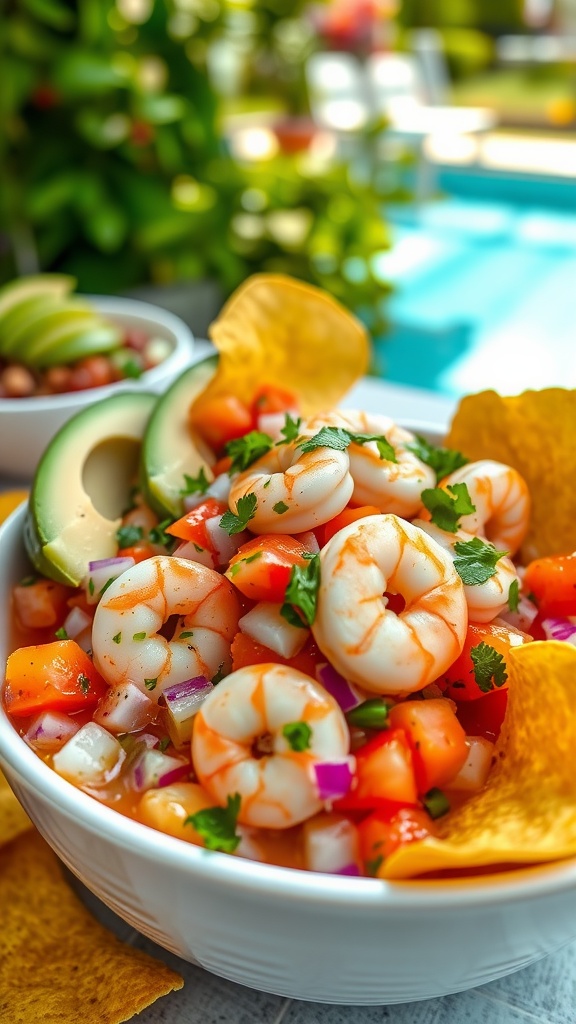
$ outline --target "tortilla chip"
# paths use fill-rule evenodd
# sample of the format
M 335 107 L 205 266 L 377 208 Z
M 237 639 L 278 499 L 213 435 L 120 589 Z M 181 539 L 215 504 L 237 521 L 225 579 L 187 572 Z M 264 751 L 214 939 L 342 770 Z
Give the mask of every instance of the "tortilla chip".
M 32 823 L 10 788 L 4 775 L 0 772 L 0 847 L 7 843 L 32 827 Z
M 368 369 L 370 350 L 368 335 L 362 324 L 332 297 L 315 287 L 283 275 L 261 274 L 252 276 L 233 294 L 209 330 L 209 334 L 220 355 L 218 370 L 199 402 L 229 392 L 249 404 L 258 385 L 275 385 L 297 392 L 304 415 L 335 406 L 352 386 Z
M 437 821 L 439 838 L 423 840 L 400 848 L 385 861 L 380 872 L 381 877 L 398 879 L 445 869 L 473 869 L 487 865 L 536 863 L 576 856 L 576 776 L 573 757 L 576 746 L 576 716 L 574 712 L 574 688 L 576 676 L 576 647 L 559 641 L 537 641 L 511 649 L 509 656 L 509 697 L 504 725 L 495 752 L 496 761 L 485 788 L 461 806 Z
M 24 490 L 13 490 L 0 493 L 0 523 L 4 521 L 12 511 L 20 505 L 22 501 L 26 500 L 29 496 L 29 492 Z
M 33 831 L 21 836 L 0 851 L 0 905 L 2 909 L 2 927 L 0 931 L 0 1020 L 16 1024 L 79 1024 L 118 1024 L 129 1019 L 164 994 L 183 986 L 182 978 L 164 964 L 122 943 L 92 918 L 68 886 L 56 857 L 37 832 Z
M 513 466 L 523 476 L 531 493 L 532 507 L 530 530 L 521 551 L 521 559 L 525 563 L 542 556 L 568 553 L 576 550 L 576 503 L 574 497 L 574 483 L 576 476 L 576 390 L 552 388 L 539 391 L 527 391 L 518 396 L 502 397 L 493 391 L 487 391 L 461 399 L 446 441 L 449 447 L 458 449 L 472 460 L 491 458 Z

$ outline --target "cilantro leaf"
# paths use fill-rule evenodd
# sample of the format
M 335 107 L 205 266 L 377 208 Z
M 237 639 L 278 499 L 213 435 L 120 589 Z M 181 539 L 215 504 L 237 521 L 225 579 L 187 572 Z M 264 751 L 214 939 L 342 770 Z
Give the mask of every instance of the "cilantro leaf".
M 351 442 L 357 444 L 362 445 L 369 442 L 375 441 L 379 455 L 382 460 L 397 463 L 397 458 L 393 447 L 384 435 L 356 434 L 350 433 Z
M 457 557 L 454 560 L 454 566 L 465 585 L 477 585 L 482 584 L 496 574 L 496 562 L 508 552 L 504 551 L 499 551 L 491 544 L 475 536 L 472 540 L 464 542 L 459 541 L 454 544 L 454 550 Z
M 285 600 L 280 609 L 280 613 L 290 624 L 305 628 L 313 623 L 315 619 L 320 578 L 320 558 L 317 553 L 308 558 L 305 566 L 294 565 L 291 570 L 289 582 L 285 592 Z
M 289 510 L 289 506 L 283 501 L 279 501 L 273 506 L 273 510 L 276 514 L 281 515 Z
M 267 434 L 260 431 L 254 430 L 241 437 L 229 441 L 225 446 L 225 450 L 232 460 L 228 473 L 231 474 L 243 471 L 274 447 L 274 440 Z
M 510 585 L 508 596 L 508 609 L 512 612 L 516 612 L 519 607 L 519 583 L 518 579 L 514 579 Z
M 447 491 L 440 487 L 423 490 L 421 495 L 422 503 L 431 514 L 431 521 L 440 528 L 448 532 L 455 533 L 458 527 L 458 521 L 461 516 L 476 511 L 476 507 L 472 504 L 467 487 L 465 483 L 459 483 L 452 485 L 448 485 Z
M 343 451 L 353 443 L 362 445 L 371 441 L 376 442 L 380 458 L 388 461 L 397 462 L 395 451 L 384 435 L 375 435 L 358 433 L 356 434 L 344 428 L 325 426 L 316 434 L 299 445 L 303 452 L 310 452 L 322 447 Z
M 161 545 L 168 546 L 173 543 L 174 538 L 173 538 L 165 532 L 166 528 L 171 525 L 173 521 L 171 518 L 167 518 L 158 524 L 149 531 L 149 538 L 152 543 L 156 543 Z
M 184 825 L 190 824 L 204 840 L 207 849 L 233 853 L 241 841 L 241 837 L 236 834 L 237 819 L 241 801 L 240 793 L 227 797 L 227 807 L 217 807 L 207 808 L 187 817 L 184 821 Z
M 125 548 L 135 545 L 143 536 L 143 528 L 139 526 L 131 524 L 127 524 L 120 527 L 116 532 L 116 537 L 119 548 Z
M 501 687 L 507 680 L 506 664 L 503 655 L 482 640 L 480 643 L 471 649 L 470 654 L 474 668 L 474 676 L 479 689 L 484 693 L 488 693 L 496 687 Z
M 221 528 L 230 535 L 242 532 L 246 527 L 248 522 L 255 517 L 257 505 L 257 497 L 252 491 L 250 493 L 238 499 L 237 506 L 237 513 L 234 513 L 230 510 L 226 511 L 223 515 L 220 521 Z
M 69 638 L 68 634 L 65 628 L 62 626 L 55 631 L 55 637 L 60 640 L 68 640 Z
M 416 435 L 415 443 L 407 444 L 406 448 L 414 454 L 423 462 L 432 468 L 436 474 L 437 482 L 468 463 L 468 459 L 457 450 L 431 445 L 422 435 Z
M 203 465 L 196 477 L 194 477 L 186 473 L 183 474 L 185 486 L 178 492 L 183 496 L 197 493 L 200 494 L 204 494 L 207 490 L 210 484 L 210 482 L 206 476 Z
M 297 439 L 302 421 L 300 417 L 296 419 L 292 419 L 289 413 L 286 413 L 285 418 L 285 423 L 280 432 L 283 436 L 283 440 L 277 442 L 277 445 L 281 445 L 289 443 Z
M 287 740 L 292 751 L 297 752 L 302 752 L 310 748 L 310 742 L 312 735 L 312 728 L 304 721 L 297 721 L 283 725 L 282 733 Z

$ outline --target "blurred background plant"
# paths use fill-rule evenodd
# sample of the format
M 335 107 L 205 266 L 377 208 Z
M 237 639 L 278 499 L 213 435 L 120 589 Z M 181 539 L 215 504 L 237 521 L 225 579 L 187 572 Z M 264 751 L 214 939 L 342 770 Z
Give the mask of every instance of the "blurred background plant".
M 167 285 L 180 280 L 212 280 L 225 295 L 254 270 L 283 271 L 321 285 L 355 308 L 370 311 L 372 329 L 381 330 L 384 285 L 373 272 L 371 258 L 389 244 L 382 203 L 395 186 L 376 172 L 375 161 L 334 160 L 334 152 L 306 117 L 303 66 L 320 37 L 304 3 L 287 0 L 8 0 L 0 31 L 3 84 L 0 99 L 0 275 L 3 281 L 34 270 L 67 271 L 76 276 L 80 290 L 98 293 L 120 292 L 148 283 Z M 365 134 L 363 153 L 370 149 L 370 133 Z

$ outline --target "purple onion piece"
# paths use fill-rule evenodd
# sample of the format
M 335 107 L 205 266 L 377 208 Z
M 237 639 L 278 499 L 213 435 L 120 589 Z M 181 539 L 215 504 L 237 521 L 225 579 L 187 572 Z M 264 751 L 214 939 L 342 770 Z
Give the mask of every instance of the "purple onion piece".
M 339 875 L 359 877 L 360 875 L 360 871 L 356 863 L 351 863 L 341 868 L 334 872 L 334 873 Z
M 91 561 L 89 563 L 89 571 L 91 572 L 106 568 L 117 568 L 121 570 L 122 565 L 126 569 L 131 567 L 135 564 L 134 559 L 128 556 L 117 556 L 108 558 Z
M 314 775 L 319 798 L 323 801 L 330 801 L 338 799 L 344 796 L 348 793 L 352 782 L 353 774 L 349 761 L 344 760 L 335 762 L 319 762 L 313 765 Z
M 567 618 L 553 617 L 542 620 L 542 628 L 547 638 L 557 640 L 568 642 L 576 646 L 576 625 Z
M 202 693 L 203 691 L 212 689 L 212 683 L 204 676 L 200 675 L 172 685 L 163 691 L 163 695 L 169 705 L 182 699 L 193 695 Z
M 337 672 L 335 668 L 328 663 L 321 663 L 316 668 L 316 675 L 318 680 L 321 684 L 336 701 L 344 712 L 348 711 L 360 704 L 361 700 L 353 690 L 347 680 Z
M 190 774 L 191 770 L 191 764 L 187 763 L 184 763 L 178 767 L 174 768 L 159 776 L 157 785 L 160 788 L 164 787 L 176 782 Z

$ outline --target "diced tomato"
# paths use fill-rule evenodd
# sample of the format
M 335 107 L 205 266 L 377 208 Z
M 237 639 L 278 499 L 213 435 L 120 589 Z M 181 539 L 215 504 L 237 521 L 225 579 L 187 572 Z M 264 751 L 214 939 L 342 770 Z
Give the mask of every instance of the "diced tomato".
M 320 652 L 314 640 L 310 637 L 301 651 L 291 659 L 282 658 L 269 648 L 239 631 L 234 638 L 231 645 L 232 671 L 248 666 L 273 662 L 287 665 L 315 679 L 316 666 L 325 660 L 325 656 Z
M 303 566 L 307 564 L 303 556 L 307 549 L 304 544 L 289 535 L 277 534 L 257 537 L 242 545 L 231 559 L 225 574 L 238 589 L 247 597 L 255 601 L 265 601 L 275 603 L 283 603 L 293 565 Z
M 211 467 L 214 478 L 228 472 L 232 464 L 232 457 L 228 455 L 224 455 Z
M 524 580 L 524 588 L 535 597 L 540 611 L 544 617 L 552 616 L 565 617 L 576 615 L 576 552 L 566 555 L 545 557 L 532 561 L 526 568 Z
M 355 508 L 348 506 L 340 513 L 321 527 L 317 528 L 317 535 L 321 534 L 321 541 L 319 535 L 319 543 L 323 546 L 340 530 L 354 522 L 367 516 L 380 515 L 381 513 L 380 509 L 375 506 L 368 505 Z
M 189 418 L 191 425 L 213 449 L 218 453 L 228 441 L 241 437 L 253 429 L 253 416 L 249 407 L 233 394 L 225 394 L 217 397 L 206 399 L 192 407 Z
M 6 669 L 5 699 L 7 711 L 16 716 L 27 716 L 43 710 L 56 710 L 70 713 L 95 706 L 109 688 L 96 670 L 87 654 L 72 640 L 63 640 L 51 643 L 17 649 L 8 658 Z
M 136 563 L 138 563 L 146 559 L 151 557 L 157 553 L 157 549 L 151 544 L 144 541 L 135 544 L 118 550 L 117 555 L 119 557 L 132 557 Z
M 296 412 L 299 408 L 299 401 L 297 395 L 290 390 L 282 388 L 274 384 L 263 384 L 257 390 L 251 404 L 251 410 L 255 421 L 259 415 L 286 412 Z
M 436 833 L 432 820 L 426 811 L 418 807 L 403 807 L 391 814 L 377 810 L 358 824 L 358 831 L 361 857 L 368 874 L 379 876 L 385 861 L 395 850 L 409 843 L 424 839 Z
M 390 728 L 379 733 L 366 744 L 355 751 L 356 768 L 350 792 L 343 798 L 334 802 L 334 809 L 340 811 L 371 810 L 379 809 L 394 810 L 403 805 L 416 805 L 418 801 L 418 793 L 411 744 L 403 728 Z
M 182 540 L 191 541 L 203 548 L 214 552 L 214 546 L 206 530 L 206 522 L 223 514 L 227 507 L 226 505 L 213 498 L 209 498 L 203 502 L 166 528 L 165 532 Z
M 66 613 L 70 589 L 63 585 L 47 579 L 38 579 L 28 584 L 14 586 L 13 595 L 15 612 L 19 622 L 24 628 L 37 629 L 60 625 Z
M 451 702 L 443 698 L 435 698 L 423 700 L 409 700 L 398 703 L 388 712 L 392 726 L 403 729 L 411 742 L 416 779 L 419 793 L 424 794 L 431 788 L 444 786 L 454 777 L 466 761 L 468 756 L 468 748 L 466 742 L 466 733 L 457 719 Z
M 505 715 L 508 695 L 507 690 L 495 690 L 477 700 L 464 702 L 457 707 L 457 716 L 467 735 L 483 737 L 493 742 L 498 738 Z
M 465 642 L 461 653 L 454 663 L 449 667 L 439 681 L 440 685 L 447 682 L 446 695 L 459 702 L 479 699 L 485 694 L 476 681 L 475 668 L 470 651 L 481 643 L 485 643 L 503 657 L 505 662 L 511 648 L 532 640 L 530 636 L 512 626 L 501 623 L 469 623 Z M 508 685 L 506 680 L 502 685 L 505 689 Z

